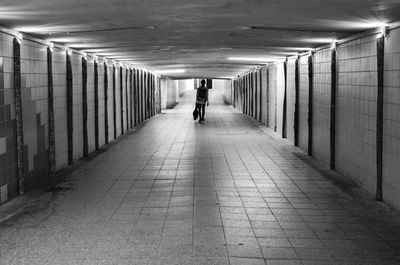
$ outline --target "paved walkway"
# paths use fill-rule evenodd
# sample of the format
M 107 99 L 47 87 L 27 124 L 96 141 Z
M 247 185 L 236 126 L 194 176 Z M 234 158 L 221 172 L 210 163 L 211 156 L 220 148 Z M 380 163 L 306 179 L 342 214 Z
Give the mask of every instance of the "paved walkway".
M 256 122 L 235 111 L 232 107 L 220 105 L 209 106 L 205 124 L 194 123 L 191 116 L 192 104 L 180 104 L 177 108 L 154 118 L 110 149 L 79 168 L 67 177 L 66 181 L 71 188 L 46 194 L 36 203 L 25 209 L 24 213 L 0 225 L 0 264 L 55 264 L 131 265 L 135 264 L 180 265 L 265 265 L 400 264 L 400 220 L 397 213 L 370 199 L 360 199 L 344 192 L 293 153 L 297 149 L 267 130 L 260 129 Z

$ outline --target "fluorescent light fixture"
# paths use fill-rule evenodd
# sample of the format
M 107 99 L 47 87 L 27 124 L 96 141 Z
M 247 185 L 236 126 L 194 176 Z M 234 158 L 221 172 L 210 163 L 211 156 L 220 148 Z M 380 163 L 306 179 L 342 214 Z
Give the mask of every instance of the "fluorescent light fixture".
M 274 61 L 279 60 L 279 58 L 266 58 L 248 57 L 229 57 L 227 58 L 228 60 L 241 61 L 260 62 L 276 62 Z
M 332 38 L 309 38 L 305 39 L 302 39 L 300 40 L 308 43 L 330 43 L 332 42 Z
M 156 72 L 160 74 L 175 74 L 184 73 L 187 71 L 184 69 L 172 69 L 168 70 L 157 70 Z
M 48 46 L 51 52 L 53 52 L 54 47 L 54 43 L 50 42 L 48 42 Z
M 386 37 L 388 33 L 388 25 L 384 23 L 383 22 L 380 26 L 380 31 L 381 31 L 380 35 L 379 33 L 377 37 L 379 38 L 384 37 Z
M 331 47 L 332 49 L 336 49 L 337 45 L 337 41 L 338 40 L 334 39 L 332 41 L 332 46 Z

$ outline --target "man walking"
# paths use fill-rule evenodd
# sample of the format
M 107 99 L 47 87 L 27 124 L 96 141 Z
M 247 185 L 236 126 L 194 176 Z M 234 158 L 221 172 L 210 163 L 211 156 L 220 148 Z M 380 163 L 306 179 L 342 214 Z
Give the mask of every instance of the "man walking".
M 208 107 L 209 104 L 208 99 L 208 89 L 205 85 L 206 83 L 205 79 L 201 80 L 201 86 L 197 88 L 196 99 L 196 107 L 198 111 L 199 115 L 199 122 L 204 121 L 205 111 L 205 106 L 206 102 Z

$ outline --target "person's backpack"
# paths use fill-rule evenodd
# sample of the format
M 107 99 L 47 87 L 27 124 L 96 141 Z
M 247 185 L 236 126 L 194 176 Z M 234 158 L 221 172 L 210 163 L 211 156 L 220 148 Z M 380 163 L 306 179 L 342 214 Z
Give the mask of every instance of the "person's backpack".
M 195 108 L 193 112 L 193 118 L 195 121 L 198 117 L 198 111 L 196 107 Z

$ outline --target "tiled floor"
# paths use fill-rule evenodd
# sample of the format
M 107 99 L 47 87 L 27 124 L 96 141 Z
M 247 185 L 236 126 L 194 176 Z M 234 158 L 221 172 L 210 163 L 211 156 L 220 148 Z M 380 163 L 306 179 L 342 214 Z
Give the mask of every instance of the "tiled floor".
M 0 264 L 58 264 L 131 265 L 135 264 L 184 265 L 265 265 L 400 264 L 400 221 L 398 213 L 371 200 L 353 198 L 292 153 L 296 149 L 269 131 L 261 130 L 257 123 L 227 106 L 217 105 L 209 107 L 205 123 L 192 122 L 191 113 L 192 105 L 181 104 L 177 109 L 156 117 L 106 152 L 98 156 L 68 176 L 67 181 L 72 189 L 47 194 L 18 217 L 0 225 Z

